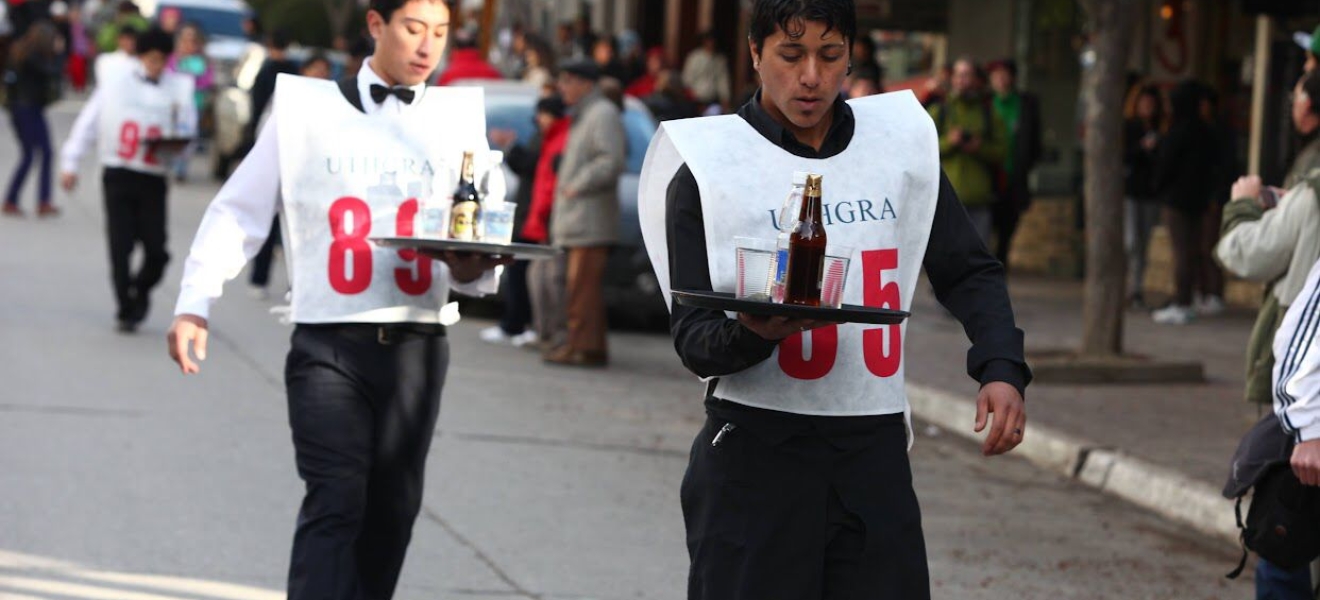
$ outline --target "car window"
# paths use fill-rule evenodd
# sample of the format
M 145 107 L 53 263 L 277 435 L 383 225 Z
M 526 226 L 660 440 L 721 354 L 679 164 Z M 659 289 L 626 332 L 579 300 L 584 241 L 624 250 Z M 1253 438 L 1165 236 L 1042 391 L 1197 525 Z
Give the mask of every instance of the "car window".
M 196 23 L 208 37 L 228 37 L 241 38 L 246 37 L 243 27 L 243 22 L 246 16 L 243 12 L 188 6 L 174 7 L 180 12 L 182 23 Z M 166 7 L 170 5 L 162 5 Z
M 626 172 L 640 174 L 646 153 L 657 127 L 650 115 L 643 111 L 629 107 L 623 114 L 624 127 L 627 138 L 627 157 Z
M 527 143 L 535 134 L 535 124 L 533 120 L 534 104 L 527 104 L 527 99 L 522 97 L 508 98 L 486 95 L 486 115 L 488 131 L 492 129 L 502 129 L 516 131 L 518 143 Z

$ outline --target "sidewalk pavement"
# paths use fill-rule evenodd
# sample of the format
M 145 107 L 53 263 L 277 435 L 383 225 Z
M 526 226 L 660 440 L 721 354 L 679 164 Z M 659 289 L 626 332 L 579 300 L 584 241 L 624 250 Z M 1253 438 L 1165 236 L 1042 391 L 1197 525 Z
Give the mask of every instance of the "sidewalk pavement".
M 1027 391 L 1028 426 L 1024 442 L 1016 452 L 1039 465 L 1146 508 L 1217 539 L 1236 545 L 1238 537 L 1231 503 L 1220 495 L 1232 453 L 1240 438 L 1264 410 L 1243 400 L 1245 350 L 1255 312 L 1233 311 L 1182 327 L 1155 325 L 1145 311 L 1127 311 L 1125 327 L 1125 352 L 1163 359 L 1198 360 L 1204 363 L 1207 381 L 1202 384 L 1132 385 L 1064 385 L 1036 383 Z M 966 337 L 961 327 L 938 306 L 927 286 L 916 294 L 906 351 L 909 397 L 916 417 L 947 431 L 980 440 L 972 431 L 977 386 L 965 374 Z M 1077 348 L 1081 341 L 1081 281 L 1014 278 L 1009 284 L 1019 325 L 1026 333 L 1027 352 Z

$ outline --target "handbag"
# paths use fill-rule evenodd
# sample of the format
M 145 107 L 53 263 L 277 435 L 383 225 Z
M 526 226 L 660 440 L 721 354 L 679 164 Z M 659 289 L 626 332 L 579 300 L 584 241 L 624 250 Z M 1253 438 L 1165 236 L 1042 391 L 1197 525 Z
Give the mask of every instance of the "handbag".
M 1235 514 L 1243 551 L 1239 566 L 1226 576 L 1234 580 L 1245 568 L 1249 550 L 1285 570 L 1298 570 L 1320 556 L 1320 488 L 1303 485 L 1292 470 L 1290 460 L 1294 445 L 1292 439 L 1283 429 L 1276 415 L 1272 412 L 1260 420 L 1242 439 L 1232 461 L 1228 481 L 1223 491 L 1225 498 L 1236 499 Z M 1241 510 L 1242 502 L 1250 491 L 1253 498 L 1244 521 Z

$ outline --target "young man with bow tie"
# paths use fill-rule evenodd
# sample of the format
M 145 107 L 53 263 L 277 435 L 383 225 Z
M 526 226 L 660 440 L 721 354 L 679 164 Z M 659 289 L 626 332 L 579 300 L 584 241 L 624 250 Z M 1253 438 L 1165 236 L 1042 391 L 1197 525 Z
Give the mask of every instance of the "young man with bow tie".
M 353 78 L 337 83 L 282 74 L 278 79 L 272 114 L 247 156 L 207 210 L 187 261 L 174 323 L 167 336 L 170 355 L 185 374 L 196 373 L 206 356 L 210 306 L 263 243 L 276 210 L 282 212 L 292 289 L 291 319 L 296 325 L 284 371 L 297 470 L 306 487 L 294 537 L 287 589 L 290 600 L 387 599 L 393 595 L 421 501 L 425 465 L 450 355 L 444 328 L 458 317 L 447 305 L 450 288 L 474 296 L 496 292 L 498 261 L 479 257 L 440 256 L 374 247 L 370 237 L 414 235 L 419 224 L 419 201 L 428 201 L 431 189 L 445 195 L 464 151 L 487 152 L 484 107 L 480 90 L 429 88 L 425 84 L 443 54 L 454 3 L 446 0 L 371 0 L 366 20 L 377 49 Z
M 150 292 L 161 280 L 170 257 L 167 250 L 167 227 L 168 157 L 161 156 L 151 139 L 190 136 L 196 127 L 197 116 L 193 102 L 192 78 L 164 71 L 174 46 L 173 37 L 158 28 L 140 34 L 137 41 L 138 60 L 129 59 L 123 73 L 98 82 L 98 87 L 79 115 L 62 150 L 61 186 L 71 192 L 78 184 L 78 163 L 90 145 L 96 142 L 103 171 L 103 190 L 112 277 L 117 305 L 116 320 L 120 332 L 133 333 L 148 314 Z M 132 251 L 141 243 L 144 257 L 141 269 L 134 275 L 130 266 Z

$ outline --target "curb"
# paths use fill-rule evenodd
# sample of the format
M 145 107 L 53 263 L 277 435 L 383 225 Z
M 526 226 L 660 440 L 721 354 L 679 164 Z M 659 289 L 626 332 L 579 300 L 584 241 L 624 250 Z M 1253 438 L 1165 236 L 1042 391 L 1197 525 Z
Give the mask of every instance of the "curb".
M 1210 485 L 1173 470 L 1082 439 L 1067 435 L 1046 426 L 1031 424 L 1023 443 L 1012 453 L 1039 466 L 1152 511 L 1168 519 L 1191 527 L 1204 534 L 1237 547 L 1239 538 L 1231 503 Z M 907 386 L 908 398 L 914 417 L 980 444 L 984 437 L 972 431 L 976 404 L 953 394 L 910 382 Z

